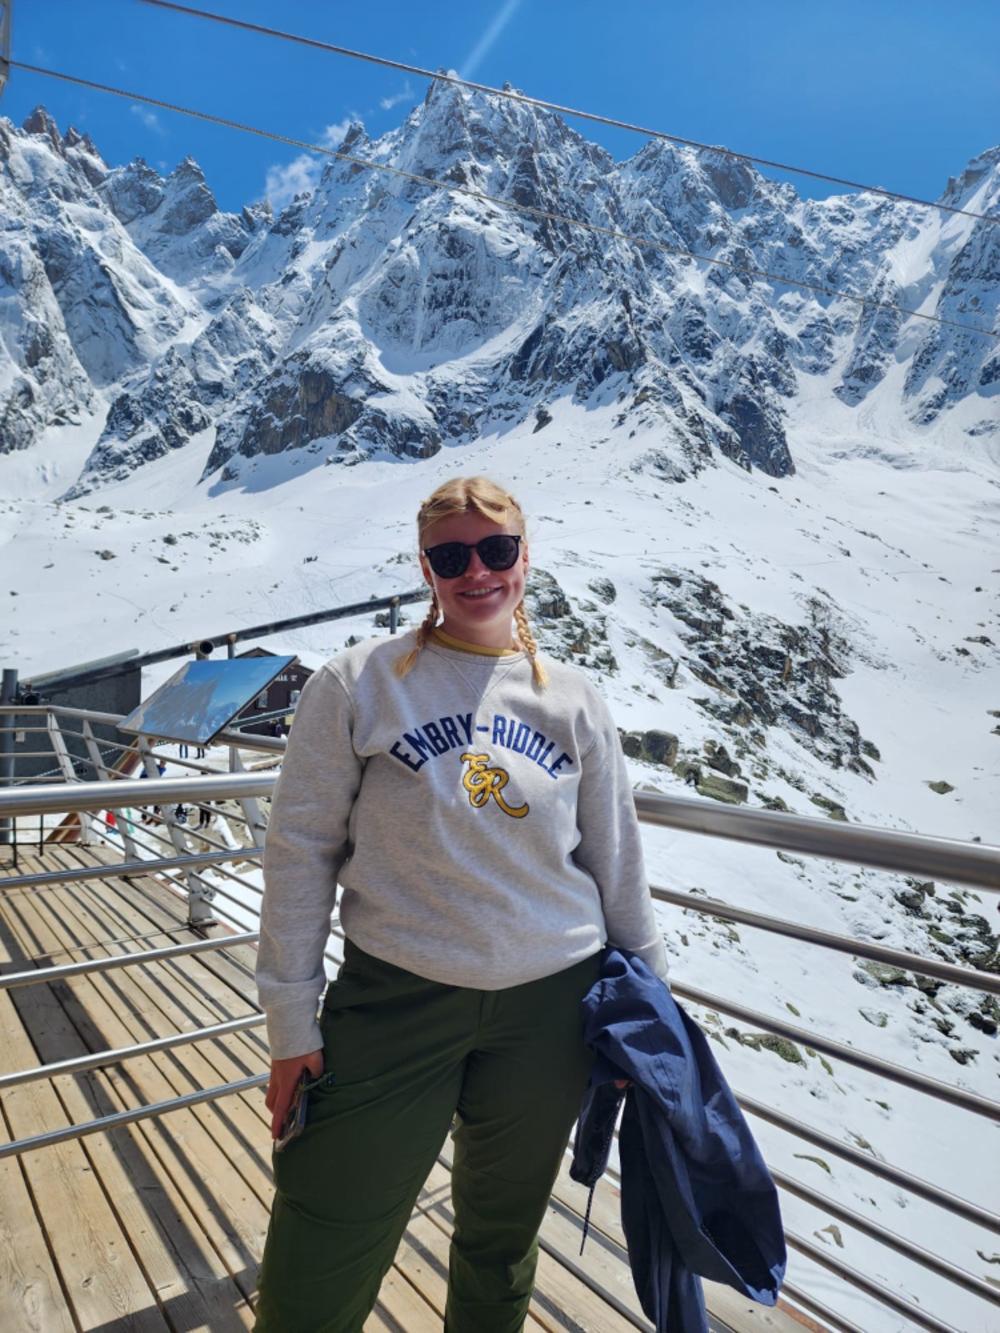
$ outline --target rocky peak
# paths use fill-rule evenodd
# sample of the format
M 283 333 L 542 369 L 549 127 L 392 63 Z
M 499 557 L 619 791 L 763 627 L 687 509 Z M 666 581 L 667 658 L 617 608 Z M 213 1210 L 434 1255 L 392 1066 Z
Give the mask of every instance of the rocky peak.
M 369 144 L 369 139 L 363 123 L 359 120 L 352 120 L 339 146 L 337 151 L 358 155 L 363 148 Z
M 970 161 L 963 172 L 957 177 L 950 178 L 941 197 L 941 202 L 961 208 L 989 177 L 993 177 L 978 211 L 996 210 L 1000 203 L 1000 144 L 986 150 Z
M 22 127 L 26 133 L 45 137 L 57 152 L 62 153 L 63 143 L 59 130 L 54 120 L 49 114 L 44 106 L 38 105 L 25 120 Z
M 166 186 L 165 208 L 158 227 L 162 232 L 172 235 L 182 235 L 192 230 L 212 217 L 219 209 L 199 165 L 189 156 L 177 166 L 167 179 Z
M 163 178 L 140 156 L 123 167 L 113 169 L 108 173 L 101 192 L 111 210 L 122 223 L 127 226 L 138 218 L 148 216 L 156 211 L 163 199 L 165 184 Z

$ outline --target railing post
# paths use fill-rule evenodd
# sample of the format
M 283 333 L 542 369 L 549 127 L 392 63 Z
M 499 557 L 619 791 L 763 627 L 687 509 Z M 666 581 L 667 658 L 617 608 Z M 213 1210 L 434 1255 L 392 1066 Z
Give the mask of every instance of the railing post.
M 2 95 L 9 76 L 10 45 L 11 35 L 11 0 L 0 0 L 0 97 Z
M 82 723 L 82 736 L 98 780 L 104 779 L 113 780 L 116 774 L 103 763 L 101 754 L 89 720 L 85 718 Z M 119 833 L 122 839 L 124 857 L 129 860 L 138 859 L 128 820 L 123 809 L 115 807 L 113 811 Z
M 0 787 L 13 786 L 14 776 L 14 726 L 16 719 L 13 713 L 5 713 L 0 716 Z M 12 705 L 15 701 L 18 683 L 18 671 L 14 668 L 4 668 L 0 680 L 0 705 Z M 13 825 L 11 817 L 2 817 L 0 821 L 0 844 L 8 844 L 12 841 L 11 833 Z
M 72 784 L 78 781 L 75 767 L 56 715 L 51 711 L 46 714 L 46 724 L 50 741 L 65 783 Z M 101 840 L 101 832 L 98 826 L 98 817 L 96 813 L 80 811 L 78 815 L 81 845 L 91 845 Z
M 230 772 L 235 772 L 239 771 L 239 765 L 238 748 L 231 745 L 228 749 L 228 767 Z M 235 634 L 228 634 L 226 641 L 227 660 L 232 660 L 235 656 L 235 650 L 236 638 Z
M 266 833 L 267 823 L 256 797 L 240 797 L 238 801 L 248 825 L 248 835 L 251 846 L 261 844 Z M 246 771 L 238 750 L 234 748 L 235 764 L 233 771 L 240 772 Z
M 395 635 L 397 631 L 399 623 L 400 605 L 398 597 L 392 600 L 389 610 L 389 624 L 390 634 Z

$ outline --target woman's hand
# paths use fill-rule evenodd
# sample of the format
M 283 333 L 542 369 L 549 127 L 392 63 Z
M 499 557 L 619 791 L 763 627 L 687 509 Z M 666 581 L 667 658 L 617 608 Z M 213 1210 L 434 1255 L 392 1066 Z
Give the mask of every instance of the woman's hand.
M 272 1060 L 265 1103 L 272 1116 L 271 1125 L 272 1139 L 277 1139 L 285 1120 L 301 1073 L 305 1069 L 313 1080 L 321 1076 L 324 1070 L 322 1049 L 285 1059 Z

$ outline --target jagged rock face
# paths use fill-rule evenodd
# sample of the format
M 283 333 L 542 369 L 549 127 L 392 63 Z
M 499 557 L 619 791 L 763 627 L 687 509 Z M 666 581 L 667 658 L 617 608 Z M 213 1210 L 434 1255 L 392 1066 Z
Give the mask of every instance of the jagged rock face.
M 819 288 L 925 309 L 989 329 L 998 319 L 1000 236 L 996 227 L 863 195 L 807 202 L 732 157 L 653 142 L 619 165 L 552 114 L 435 83 L 401 127 L 373 143 L 353 124 L 343 151 L 511 202 L 521 212 L 338 161 L 327 166 L 316 189 L 274 217 L 262 206 L 221 213 L 197 163 L 188 158 L 164 177 L 142 160 L 109 170 L 90 140 L 36 110 L 21 131 L 0 120 L 0 449 L 28 448 L 52 425 L 72 423 L 108 404 L 105 428 L 70 496 L 83 494 L 210 429 L 216 433 L 205 479 L 238 485 L 258 458 L 299 449 L 352 463 L 374 456 L 427 457 L 447 442 L 474 441 L 487 421 L 550 423 L 553 402 L 566 397 L 586 408 L 618 403 L 617 428 L 655 439 L 631 465 L 677 481 L 723 458 L 778 478 L 795 470 L 786 432 L 788 409 L 813 376 L 832 376 L 831 389 L 849 410 L 879 393 L 892 366 L 904 361 L 906 402 L 913 421 L 928 424 L 974 396 L 984 407 L 968 434 L 999 434 L 1000 353 L 993 342 L 862 303 L 790 288 L 766 276 L 779 273 Z M 947 186 L 947 202 L 989 214 L 1000 202 L 1000 148 L 985 153 Z M 644 245 L 574 227 L 550 213 L 644 238 Z M 692 253 L 720 262 L 698 267 Z
M 844 713 L 834 684 L 848 672 L 851 653 L 848 638 L 837 629 L 831 608 L 814 597 L 808 604 L 809 621 L 803 625 L 791 625 L 770 617 L 733 608 L 714 582 L 680 567 L 664 569 L 653 577 L 644 597 L 647 607 L 668 611 L 679 624 L 689 651 L 683 661 L 688 672 L 710 689 L 710 694 L 698 701 L 706 712 L 744 733 L 751 748 L 763 745 L 767 729 L 778 726 L 791 730 L 800 744 L 834 768 L 846 768 L 870 778 L 875 774 L 863 755 L 872 753 L 855 722 Z M 712 767 L 728 767 L 708 760 Z

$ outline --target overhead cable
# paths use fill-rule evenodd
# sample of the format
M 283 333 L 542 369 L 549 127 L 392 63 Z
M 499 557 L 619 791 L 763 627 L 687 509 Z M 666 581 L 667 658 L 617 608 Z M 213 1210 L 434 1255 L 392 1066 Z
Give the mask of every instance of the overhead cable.
M 889 310 L 901 315 L 1000 341 L 1000 333 L 981 327 L 924 313 L 898 304 L 855 295 L 820 284 L 806 282 L 763 269 L 697 253 L 655 238 L 643 237 L 581 219 L 520 203 L 455 183 L 407 171 L 389 164 L 376 162 L 296 138 L 109 85 L 18 61 L 11 61 L 11 67 L 117 96 L 260 137 L 302 150 L 316 153 L 367 170 L 381 171 L 426 187 L 468 197 L 518 214 L 583 230 L 615 240 L 722 268 L 748 276 L 851 302 L 867 310 Z
M 803 176 L 896 200 L 992 223 L 1000 223 L 1000 215 L 981 213 L 936 201 L 932 201 L 798 166 L 771 160 L 675 135 L 608 116 L 556 103 L 511 89 L 500 88 L 400 61 L 177 3 L 172 0 L 140 0 L 141 3 L 298 44 L 422 77 L 449 83 L 513 101 L 683 146 L 779 171 Z

